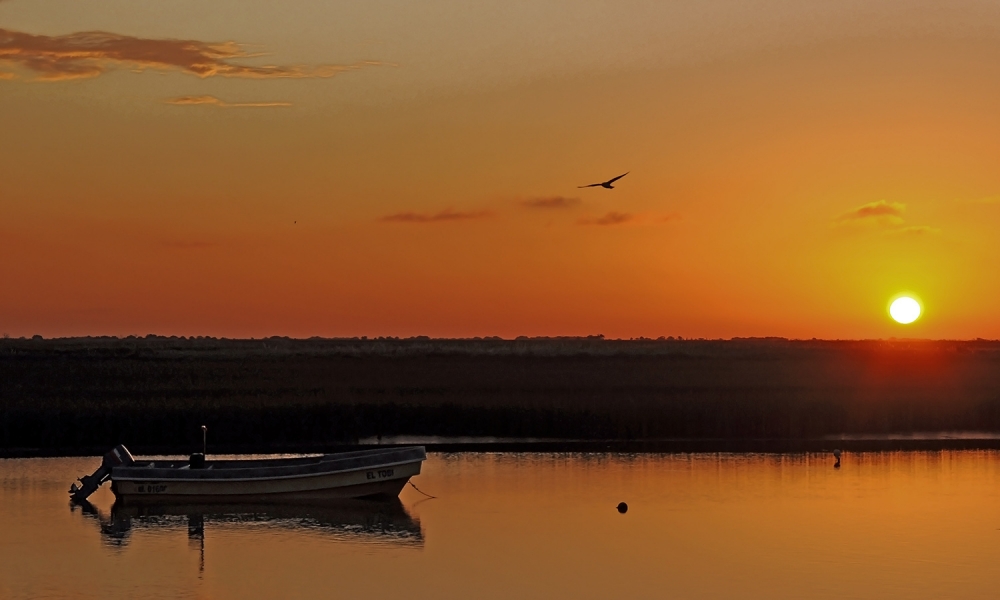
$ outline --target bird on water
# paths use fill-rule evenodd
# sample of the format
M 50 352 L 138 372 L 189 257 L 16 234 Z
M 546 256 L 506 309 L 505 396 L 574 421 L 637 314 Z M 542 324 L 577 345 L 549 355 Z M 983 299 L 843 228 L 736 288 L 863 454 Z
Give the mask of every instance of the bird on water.
M 614 189 L 612 184 L 619 179 L 620 179 L 630 172 L 627 172 L 623 174 L 606 181 L 600 183 L 596 183 L 582 186 L 578 186 L 578 188 L 598 187 L 602 187 L 608 189 Z
M 835 468 L 840 468 L 841 464 L 841 451 L 838 449 L 834 449 L 833 454 L 835 458 L 836 461 L 834 465 Z

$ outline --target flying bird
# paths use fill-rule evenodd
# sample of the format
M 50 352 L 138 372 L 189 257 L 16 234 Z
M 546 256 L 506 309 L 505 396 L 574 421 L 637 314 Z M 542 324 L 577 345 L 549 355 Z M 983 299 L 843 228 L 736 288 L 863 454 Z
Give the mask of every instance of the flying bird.
M 582 186 L 578 186 L 578 188 L 599 187 L 603 187 L 607 189 L 614 189 L 612 185 L 614 182 L 628 174 L 629 172 L 623 174 L 604 182 L 591 184 Z

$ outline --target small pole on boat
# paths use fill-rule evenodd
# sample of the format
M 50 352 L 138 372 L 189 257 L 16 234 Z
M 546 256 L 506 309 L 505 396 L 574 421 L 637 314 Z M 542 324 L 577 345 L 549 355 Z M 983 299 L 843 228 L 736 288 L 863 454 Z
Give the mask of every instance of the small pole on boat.
M 207 455 L 207 426 L 203 425 L 202 424 L 201 428 L 203 435 L 203 455 Z

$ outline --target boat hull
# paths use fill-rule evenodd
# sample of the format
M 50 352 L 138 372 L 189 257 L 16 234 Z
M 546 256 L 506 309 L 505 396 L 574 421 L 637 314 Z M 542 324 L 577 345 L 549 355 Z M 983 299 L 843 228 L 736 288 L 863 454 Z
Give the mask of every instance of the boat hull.
M 301 460 L 246 461 L 248 468 L 236 461 L 209 463 L 206 469 L 191 470 L 173 466 L 162 468 L 144 466 L 117 468 L 112 471 L 112 489 L 118 499 L 126 504 L 139 504 L 173 502 L 278 502 L 397 496 L 411 477 L 419 474 L 424 456 L 423 448 L 399 449 L 406 452 L 354 453 L 344 456 L 319 457 L 306 464 Z

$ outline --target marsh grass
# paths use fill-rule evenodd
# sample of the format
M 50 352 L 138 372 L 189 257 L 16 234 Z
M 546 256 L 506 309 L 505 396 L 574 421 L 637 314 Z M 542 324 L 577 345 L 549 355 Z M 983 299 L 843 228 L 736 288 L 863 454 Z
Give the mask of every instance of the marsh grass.
M 7 339 L 0 341 L 0 442 L 3 448 L 105 447 L 121 442 L 136 447 L 194 448 L 200 444 L 200 424 L 208 425 L 213 443 L 265 448 L 348 442 L 374 435 L 479 436 L 634 440 L 668 438 L 809 438 L 832 434 L 959 430 L 1000 431 L 1000 344 L 992 342 L 882 341 L 848 342 L 765 340 L 606 340 L 599 338 L 433 340 L 429 338 L 357 340 L 150 338 Z

